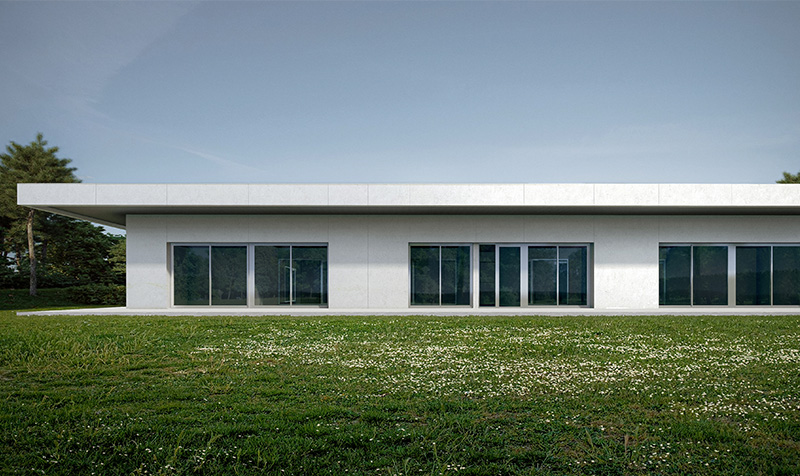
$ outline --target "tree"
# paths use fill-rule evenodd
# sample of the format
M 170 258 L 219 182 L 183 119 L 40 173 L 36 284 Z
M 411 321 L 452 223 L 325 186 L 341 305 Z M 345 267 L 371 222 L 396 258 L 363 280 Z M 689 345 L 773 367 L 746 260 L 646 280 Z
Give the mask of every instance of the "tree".
M 783 172 L 783 179 L 776 181 L 776 183 L 785 184 L 796 184 L 800 183 L 800 171 L 796 174 L 792 174 L 787 172 Z
M 40 277 L 42 283 L 50 287 L 59 287 L 92 284 L 124 284 L 124 276 L 114 272 L 114 264 L 111 260 L 113 248 L 122 237 L 107 234 L 99 227 L 87 222 L 50 214 L 47 224 L 41 227 L 42 231 L 38 245 L 42 273 Z
M 116 242 L 111 247 L 109 251 L 109 261 L 112 266 L 112 274 L 115 280 L 119 284 L 125 284 L 126 280 L 126 236 L 114 236 Z
M 21 183 L 75 183 L 79 181 L 73 173 L 76 169 L 68 166 L 72 159 L 61 159 L 57 157 L 58 147 L 48 147 L 41 133 L 37 133 L 36 140 L 25 146 L 12 142 L 6 148 L 6 153 L 0 155 L 0 214 L 8 218 L 12 222 L 11 229 L 24 223 L 27 237 L 28 258 L 30 265 L 30 295 L 36 295 L 37 285 L 37 263 L 35 246 L 34 227 L 36 216 L 35 210 L 18 206 L 16 184 Z

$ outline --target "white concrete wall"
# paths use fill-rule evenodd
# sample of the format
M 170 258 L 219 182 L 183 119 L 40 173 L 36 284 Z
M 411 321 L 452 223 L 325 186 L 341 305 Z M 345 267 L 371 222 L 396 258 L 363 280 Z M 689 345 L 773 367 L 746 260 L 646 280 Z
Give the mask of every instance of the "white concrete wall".
M 168 308 L 170 300 L 170 282 L 168 270 L 168 243 L 329 243 L 329 309 L 409 309 L 409 243 L 588 243 L 593 245 L 593 275 L 590 285 L 590 298 L 595 309 L 658 309 L 658 243 L 800 243 L 800 217 L 788 216 L 528 216 L 506 215 L 497 216 L 439 215 L 410 216 L 372 215 L 283 215 L 261 216 L 241 215 L 187 216 L 135 215 L 127 218 L 128 244 L 128 308 Z M 613 200 L 613 190 L 609 190 L 609 200 Z
M 127 216 L 126 249 L 126 291 L 127 307 L 140 309 L 155 308 L 163 308 L 169 305 L 169 297 L 170 287 L 167 266 L 168 251 L 167 242 L 167 223 L 173 217 L 157 216 Z

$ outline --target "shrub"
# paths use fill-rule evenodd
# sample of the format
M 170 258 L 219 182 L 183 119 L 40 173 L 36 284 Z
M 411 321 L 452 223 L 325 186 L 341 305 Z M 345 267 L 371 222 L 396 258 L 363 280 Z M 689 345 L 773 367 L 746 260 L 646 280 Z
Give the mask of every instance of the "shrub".
M 95 305 L 124 306 L 126 298 L 126 287 L 122 285 L 88 284 L 86 285 L 76 286 L 69 288 L 70 297 L 75 301 L 82 304 Z

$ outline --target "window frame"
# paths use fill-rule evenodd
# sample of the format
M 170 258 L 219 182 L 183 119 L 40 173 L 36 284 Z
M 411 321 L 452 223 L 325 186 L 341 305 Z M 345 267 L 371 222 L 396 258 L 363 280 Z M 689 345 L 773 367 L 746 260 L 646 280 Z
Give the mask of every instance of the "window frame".
M 658 262 L 659 268 L 658 275 L 660 281 L 662 277 L 660 251 L 662 247 L 690 247 L 690 268 L 692 272 L 690 276 L 690 304 L 660 304 L 662 288 L 660 282 L 658 287 L 659 297 L 659 307 L 670 308 L 717 308 L 730 307 L 745 308 L 749 307 L 768 308 L 772 307 L 779 308 L 798 308 L 800 304 L 774 304 L 774 249 L 782 247 L 800 247 L 800 243 L 749 242 L 659 242 Z M 700 304 L 694 304 L 694 246 L 718 246 L 727 248 L 727 277 L 728 289 L 727 304 L 718 305 Z M 736 304 L 737 294 L 737 277 L 736 273 L 737 261 L 737 251 L 738 247 L 770 247 L 770 304 Z
M 170 308 L 194 308 L 198 309 L 213 308 L 229 308 L 246 309 L 271 308 L 275 309 L 296 307 L 307 308 L 328 308 L 330 304 L 330 245 L 326 242 L 169 242 L 168 247 L 168 268 L 169 278 Z M 255 250 L 256 246 L 284 246 L 292 248 L 297 247 L 326 247 L 326 273 L 325 286 L 326 304 L 297 304 L 293 303 L 272 305 L 255 305 Z M 212 267 L 211 250 L 214 246 L 225 247 L 246 247 L 246 304 L 232 305 L 213 305 L 211 292 L 212 286 L 211 273 Z M 197 247 L 209 247 L 209 303 L 196 305 L 175 304 L 175 248 L 180 246 Z
M 494 246 L 495 254 L 495 305 L 482 305 L 478 303 L 476 307 L 487 309 L 498 309 L 502 307 L 508 309 L 521 308 L 534 309 L 559 308 L 592 308 L 594 304 L 593 281 L 594 258 L 593 243 L 589 242 L 479 242 L 474 244 L 474 249 L 477 250 L 473 263 L 477 259 L 481 246 Z M 560 297 L 560 288 L 558 283 L 560 279 L 560 269 L 557 265 L 556 298 L 556 304 L 529 304 L 530 298 L 529 290 L 530 286 L 528 271 L 529 261 L 528 256 L 530 247 L 556 247 L 557 263 L 561 258 L 561 248 L 584 248 L 586 255 L 586 266 L 584 270 L 586 278 L 586 304 L 562 304 Z M 520 251 L 520 306 L 500 306 L 500 300 L 499 272 L 500 264 L 499 253 L 501 247 L 518 247 Z M 473 295 L 480 293 L 480 280 L 478 276 L 473 285 Z M 480 265 L 479 260 L 476 265 Z
M 475 255 L 473 243 L 443 242 L 439 243 L 427 242 L 409 242 L 407 252 L 408 288 L 407 292 L 409 308 L 422 308 L 426 307 L 433 308 L 469 308 L 473 307 L 474 299 L 474 274 L 475 268 L 474 259 Z M 469 267 L 468 274 L 469 304 L 442 304 L 442 247 L 464 247 L 468 248 L 469 255 L 468 259 Z M 438 300 L 439 304 L 413 304 L 413 280 L 412 261 L 411 250 L 415 247 L 438 247 L 439 251 L 438 256 Z

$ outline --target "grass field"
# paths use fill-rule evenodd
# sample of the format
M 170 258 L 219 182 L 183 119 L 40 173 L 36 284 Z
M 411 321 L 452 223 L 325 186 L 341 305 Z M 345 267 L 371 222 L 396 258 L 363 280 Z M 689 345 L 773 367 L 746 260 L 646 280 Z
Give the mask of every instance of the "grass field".
M 382 474 L 398 475 L 481 474 L 800 474 L 800 317 L 471 317 L 20 317 L 0 311 L 0 472 L 26 474 Z

